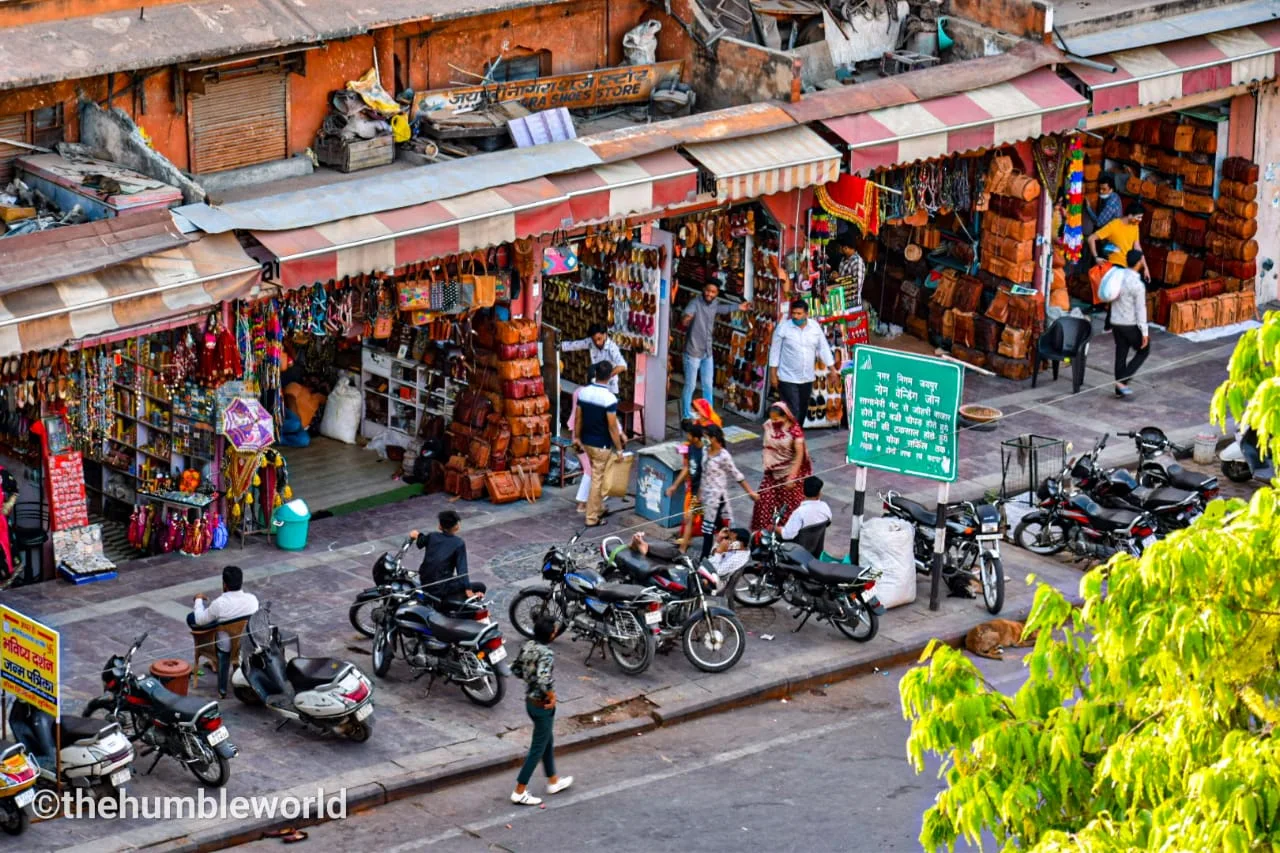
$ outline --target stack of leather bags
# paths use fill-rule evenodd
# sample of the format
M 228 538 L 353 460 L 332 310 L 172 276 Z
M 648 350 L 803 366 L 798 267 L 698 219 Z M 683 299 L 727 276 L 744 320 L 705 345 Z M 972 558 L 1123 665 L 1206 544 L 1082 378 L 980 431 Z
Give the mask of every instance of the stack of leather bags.
M 1210 273 L 1215 273 L 1223 278 L 1226 291 L 1233 293 L 1254 290 L 1257 268 L 1256 259 L 1259 247 L 1255 236 L 1258 230 L 1256 197 L 1259 168 L 1257 164 L 1244 158 L 1230 157 L 1223 161 L 1220 195 L 1215 212 L 1209 217 L 1205 242 L 1205 266 Z
M 1037 199 L 1026 200 L 1022 196 L 996 195 L 991 196 L 988 213 L 982 218 L 981 239 L 981 268 L 998 278 L 1021 284 L 1030 284 L 1035 278 L 1035 240 L 1040 206 Z

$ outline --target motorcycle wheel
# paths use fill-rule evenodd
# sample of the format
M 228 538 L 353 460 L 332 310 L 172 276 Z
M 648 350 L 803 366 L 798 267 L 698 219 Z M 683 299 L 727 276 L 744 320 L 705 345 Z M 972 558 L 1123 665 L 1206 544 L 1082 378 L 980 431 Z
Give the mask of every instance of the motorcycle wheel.
M 518 633 L 529 639 L 534 639 L 533 627 L 535 623 L 543 616 L 553 612 L 550 590 L 538 587 L 522 589 L 509 606 L 508 615 L 509 621 Z
M 380 629 L 375 635 L 372 650 L 372 661 L 374 673 L 377 677 L 384 677 L 389 670 L 394 656 L 391 647 L 391 640 L 387 632 Z
M 656 646 L 653 634 L 643 628 L 639 637 L 625 640 L 608 639 L 607 643 L 610 654 L 619 667 L 628 675 L 638 675 L 649 669 L 655 654 Z
M 1005 585 L 1003 568 L 1001 559 L 990 554 L 983 554 L 981 558 L 981 581 L 985 605 L 991 614 L 996 614 L 1001 611 L 1004 599 Z
M 350 723 L 345 736 L 350 740 L 357 743 L 364 743 L 368 741 L 374 729 L 374 718 L 371 714 L 366 720 Z
M 721 614 L 706 614 L 702 618 L 684 631 L 681 639 L 683 652 L 691 664 L 705 672 L 717 673 L 730 669 L 739 661 L 745 650 L 745 629 L 738 617 Z
M 0 804 L 0 830 L 9 835 L 14 836 L 22 834 L 28 826 L 29 818 L 25 810 L 17 808 L 8 800 Z
M 197 762 L 186 765 L 197 779 L 209 787 L 218 788 L 224 786 L 229 779 L 230 773 L 230 767 L 229 760 L 213 752 L 213 761 L 205 763 Z
M 464 695 L 472 702 L 482 707 L 492 707 L 501 702 L 505 694 L 505 678 L 499 673 L 491 669 L 483 678 L 477 681 L 462 683 L 460 687 Z
M 874 638 L 878 631 L 878 615 L 856 596 L 848 598 L 848 610 L 855 620 L 852 624 L 843 620 L 832 620 L 839 631 L 852 640 L 859 642 L 867 642 Z
M 728 581 L 729 599 L 733 602 L 745 607 L 757 608 L 770 606 L 781 598 L 781 590 L 768 580 L 767 574 L 754 567 L 747 567 L 736 572 Z
M 1067 532 L 1065 526 L 1059 521 L 1048 519 L 1044 512 L 1033 512 L 1022 519 L 1015 530 L 1013 539 L 1018 545 L 1038 555 L 1053 555 L 1062 551 L 1067 545 Z
M 1224 474 L 1231 481 L 1237 483 L 1248 483 L 1252 477 L 1252 472 L 1248 463 L 1240 461 L 1224 461 L 1221 466 Z
M 366 637 L 372 638 L 376 630 L 376 625 L 373 619 L 374 606 L 378 601 L 374 599 L 368 601 L 360 602 L 352 605 L 349 610 L 349 622 L 356 631 Z
M 237 700 L 244 704 L 252 706 L 259 706 L 263 704 L 262 700 L 252 688 L 246 685 L 244 686 L 232 684 L 232 691 Z

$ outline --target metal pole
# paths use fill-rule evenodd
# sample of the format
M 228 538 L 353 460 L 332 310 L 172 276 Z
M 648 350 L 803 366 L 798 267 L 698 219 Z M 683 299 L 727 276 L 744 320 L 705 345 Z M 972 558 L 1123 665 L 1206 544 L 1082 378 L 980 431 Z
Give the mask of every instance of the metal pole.
M 949 498 L 949 483 L 939 483 L 938 490 L 934 550 L 931 575 L 930 598 L 929 610 L 934 611 L 940 610 L 940 589 L 945 548 L 947 503 Z
M 864 520 L 865 508 L 865 495 L 867 483 L 867 469 L 858 465 L 855 469 L 855 490 L 852 514 L 852 522 L 849 555 L 850 564 L 858 564 L 861 533 Z

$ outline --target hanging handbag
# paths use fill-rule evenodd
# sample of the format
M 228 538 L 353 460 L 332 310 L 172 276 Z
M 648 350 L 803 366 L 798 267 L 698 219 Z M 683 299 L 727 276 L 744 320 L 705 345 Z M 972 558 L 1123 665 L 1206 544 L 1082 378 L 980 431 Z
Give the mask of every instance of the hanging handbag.
M 557 241 L 553 235 L 552 245 L 543 249 L 542 276 L 550 276 L 570 274 L 577 271 L 579 263 L 576 251 L 567 241 L 561 232 Z
M 474 290 L 471 306 L 478 308 L 485 308 L 492 307 L 496 301 L 498 276 L 489 274 L 488 263 L 485 252 L 479 251 L 472 254 L 471 278 Z M 476 272 L 476 262 L 478 258 L 480 266 L 480 272 Z
M 431 308 L 431 279 L 422 274 L 422 269 L 417 265 L 413 265 L 406 273 L 405 278 L 396 285 L 399 310 L 405 311 Z
M 392 297 L 386 285 L 378 286 L 377 314 L 373 326 L 373 337 L 382 341 L 390 338 L 394 323 L 394 312 L 392 308 Z

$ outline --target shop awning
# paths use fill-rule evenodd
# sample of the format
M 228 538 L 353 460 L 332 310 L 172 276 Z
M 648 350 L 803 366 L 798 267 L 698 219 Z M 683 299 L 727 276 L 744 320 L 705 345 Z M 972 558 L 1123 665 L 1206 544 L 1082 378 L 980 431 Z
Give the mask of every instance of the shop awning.
M 316 226 L 283 231 L 253 231 L 254 236 L 275 256 L 279 266 L 277 283 L 288 288 L 392 269 L 407 264 L 493 246 L 520 238 L 554 231 L 573 218 L 568 197 L 548 179 L 539 178 L 491 189 L 369 215 L 351 217 Z
M 696 193 L 698 169 L 675 151 L 666 151 L 550 177 L 550 181 L 568 198 L 574 226 L 593 224 L 619 217 L 656 212 L 692 200 Z
M 752 199 L 814 185 L 823 185 L 839 175 L 840 153 L 808 127 L 797 126 L 758 135 L 716 142 L 689 144 L 684 150 L 708 171 L 715 181 L 717 197 L 722 201 Z
M 158 321 L 251 294 L 260 277 L 261 265 L 248 256 L 233 235 L 213 235 L 196 242 L 96 271 L 0 295 L 0 357 L 59 346 L 68 341 Z
M 826 120 L 822 123 L 850 146 L 852 172 L 863 174 L 875 169 L 1010 143 L 1075 128 L 1087 114 L 1088 101 L 1049 70 L 1045 67 L 1003 83 L 924 101 Z
M 1122 109 L 1160 103 L 1198 94 L 1277 77 L 1277 57 L 1280 53 L 1280 20 L 1146 47 L 1095 56 L 1094 61 L 1117 67 L 1113 73 L 1077 64 L 1068 65 L 1069 70 L 1090 88 L 1095 115 Z

